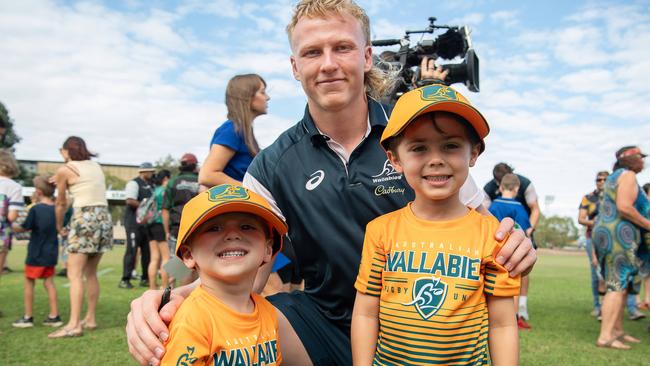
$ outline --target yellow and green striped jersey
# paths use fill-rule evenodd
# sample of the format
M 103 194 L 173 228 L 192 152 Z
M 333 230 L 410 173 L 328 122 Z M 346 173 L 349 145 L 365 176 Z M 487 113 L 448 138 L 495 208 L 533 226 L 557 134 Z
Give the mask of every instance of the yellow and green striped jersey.
M 499 222 L 493 217 L 482 215 L 473 210 L 461 218 L 448 221 L 428 221 L 417 218 L 409 206 L 379 217 L 367 224 L 361 263 L 355 287 L 359 292 L 380 298 L 379 321 L 380 325 L 376 351 L 373 365 L 488 365 L 488 318 L 486 295 L 499 296 L 515 296 L 519 294 L 520 277 L 511 278 L 503 267 L 497 264 L 493 256 L 503 244 L 493 239 Z

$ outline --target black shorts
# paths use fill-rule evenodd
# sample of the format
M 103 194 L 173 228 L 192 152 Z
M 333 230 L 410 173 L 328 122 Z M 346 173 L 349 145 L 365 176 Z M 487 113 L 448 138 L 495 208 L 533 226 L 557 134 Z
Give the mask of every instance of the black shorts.
M 147 226 L 147 235 L 150 241 L 162 241 L 162 242 L 166 241 L 166 238 L 164 230 L 163 225 L 159 223 L 155 223 Z
M 295 291 L 291 293 L 279 293 L 267 298 L 288 320 L 303 344 L 314 366 L 352 365 L 351 346 L 349 335 L 345 333 L 331 321 L 327 319 L 312 300 L 302 291 Z

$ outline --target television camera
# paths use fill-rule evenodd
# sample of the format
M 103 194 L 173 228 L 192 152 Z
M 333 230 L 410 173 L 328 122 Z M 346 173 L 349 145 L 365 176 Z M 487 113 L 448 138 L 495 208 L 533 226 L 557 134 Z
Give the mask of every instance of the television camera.
M 400 39 L 385 39 L 372 41 L 373 46 L 379 47 L 397 45 L 401 46 L 398 51 L 384 51 L 379 56 L 373 55 L 373 63 L 381 69 L 396 76 L 396 81 L 389 94 L 385 96 L 385 102 L 393 103 L 404 93 L 414 88 L 414 83 L 417 83 L 420 74 L 419 67 L 423 58 L 453 60 L 457 58 L 463 58 L 463 62 L 443 64 L 442 68 L 450 71 L 445 79 L 445 84 L 464 83 L 470 91 L 479 92 L 479 60 L 472 46 L 469 28 L 464 26 L 435 25 L 436 17 L 428 17 L 429 24 L 424 30 L 406 30 L 405 35 Z M 446 32 L 433 39 L 423 39 L 411 47 L 411 34 L 432 34 L 437 30 L 446 29 Z

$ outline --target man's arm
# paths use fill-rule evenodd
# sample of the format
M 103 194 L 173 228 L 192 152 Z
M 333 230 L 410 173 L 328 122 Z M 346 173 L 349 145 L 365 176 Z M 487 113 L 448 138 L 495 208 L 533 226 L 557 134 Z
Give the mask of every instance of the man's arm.
M 521 229 L 514 230 L 514 221 L 510 218 L 504 218 L 500 223 L 498 228 L 494 236 L 496 240 L 501 241 L 510 233 L 506 243 L 498 253 L 496 261 L 508 270 L 511 276 L 530 273 L 537 259 L 536 252 L 532 245 L 531 241 Z M 480 190 L 469 174 L 468 178 L 460 190 L 460 199 L 466 206 L 473 207 L 479 212 L 486 215 L 490 214 L 488 210 L 482 205 L 484 195 L 483 190 Z
M 594 222 L 593 220 L 589 220 L 588 217 L 588 213 L 587 209 L 583 208 L 580 208 L 579 211 L 578 223 L 584 226 L 590 227 L 593 226 Z

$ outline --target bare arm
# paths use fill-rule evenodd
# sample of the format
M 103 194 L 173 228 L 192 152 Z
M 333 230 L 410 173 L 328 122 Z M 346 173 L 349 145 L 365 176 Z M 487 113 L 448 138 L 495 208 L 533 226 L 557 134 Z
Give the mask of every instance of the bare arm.
M 636 181 L 636 174 L 631 171 L 625 171 L 618 179 L 618 184 L 616 202 L 616 208 L 620 213 L 621 217 L 646 230 L 650 230 L 650 221 L 640 214 L 634 206 L 634 202 L 638 193 L 638 185 Z
M 166 240 L 169 240 L 170 236 L 169 221 L 169 210 L 164 208 L 161 210 L 162 222 L 165 234 Z
M 371 365 L 374 358 L 378 336 L 379 328 L 379 297 L 367 295 L 357 291 L 352 318 L 351 329 L 351 337 L 353 360 L 353 365 L 358 366 L 364 366 Z
M 136 208 L 139 206 L 140 202 L 140 201 L 131 198 L 127 198 L 126 200 L 126 204 L 131 207 Z
M 68 209 L 66 192 L 67 188 L 67 183 L 70 172 L 64 165 L 58 169 L 54 177 L 54 181 L 56 185 L 57 194 L 55 202 L 55 210 L 56 226 L 57 232 L 62 233 L 64 227 L 63 223 L 66 210 Z
M 213 144 L 210 149 L 210 151 L 201 168 L 199 174 L 199 183 L 208 187 L 223 184 L 228 184 L 241 185 L 241 182 L 237 181 L 226 175 L 223 171 L 228 163 L 235 156 L 235 151 L 225 146 L 217 144 Z
M 200 284 L 200 279 L 190 284 L 174 289 L 171 294 L 170 302 L 166 305 L 158 312 L 163 290 L 148 290 L 141 296 L 131 302 L 131 310 L 128 315 L 126 328 L 128 348 L 133 358 L 142 365 L 158 365 L 164 353 L 164 347 L 162 342 L 166 341 L 169 336 L 169 331 L 167 326 L 182 303 L 189 294 Z
M 514 301 L 512 297 L 505 297 L 487 296 L 486 299 L 488 308 L 489 326 L 489 330 L 488 341 L 492 365 L 497 366 L 510 365 L 518 365 L 519 361 L 519 347 L 518 330 L 516 321 Z
M 584 226 L 590 227 L 593 226 L 594 222 L 593 220 L 589 220 L 588 218 L 588 214 L 587 209 L 581 208 L 580 207 L 579 212 L 578 223 Z
M 12 228 L 11 226 L 12 232 L 19 233 L 25 232 L 28 231 L 28 230 L 24 228 L 20 225 L 16 224 L 12 224 Z
M 538 223 L 540 215 L 540 208 L 537 200 L 536 200 L 532 203 L 528 203 L 528 205 L 531 211 L 529 219 L 532 228 L 535 229 Z

